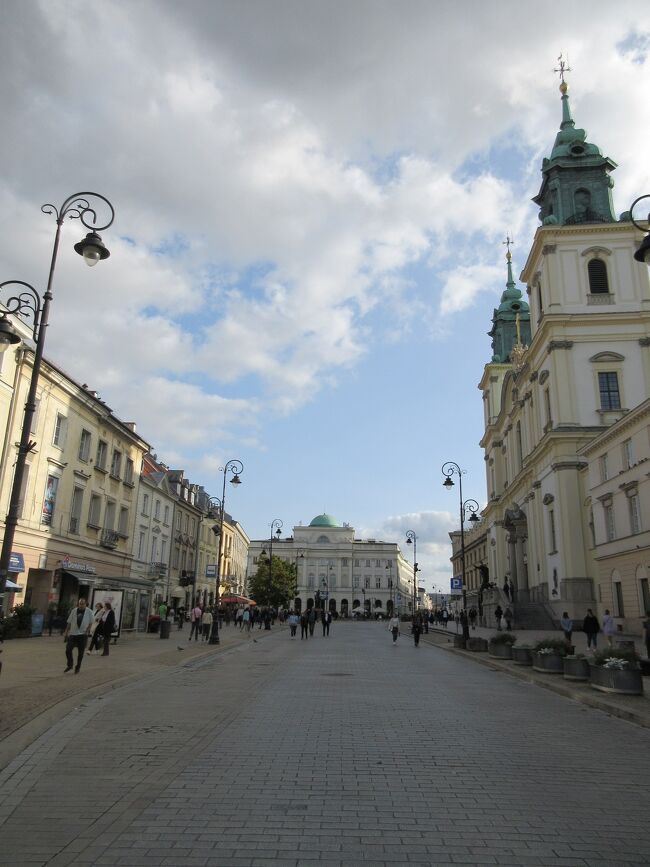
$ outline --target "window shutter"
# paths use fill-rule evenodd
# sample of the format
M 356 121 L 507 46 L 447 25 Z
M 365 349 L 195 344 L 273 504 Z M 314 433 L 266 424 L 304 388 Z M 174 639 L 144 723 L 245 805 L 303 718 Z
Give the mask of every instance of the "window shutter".
M 609 288 L 606 263 L 602 260 L 598 259 L 591 259 L 588 264 L 589 288 L 591 294 L 609 294 Z

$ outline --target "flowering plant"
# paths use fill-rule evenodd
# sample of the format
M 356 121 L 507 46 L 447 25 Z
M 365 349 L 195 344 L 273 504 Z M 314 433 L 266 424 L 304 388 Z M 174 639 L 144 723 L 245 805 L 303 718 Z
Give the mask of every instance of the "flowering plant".
M 610 657 L 604 662 L 602 666 L 603 668 L 612 669 L 622 670 L 629 667 L 630 662 L 626 659 L 618 658 L 614 657 Z

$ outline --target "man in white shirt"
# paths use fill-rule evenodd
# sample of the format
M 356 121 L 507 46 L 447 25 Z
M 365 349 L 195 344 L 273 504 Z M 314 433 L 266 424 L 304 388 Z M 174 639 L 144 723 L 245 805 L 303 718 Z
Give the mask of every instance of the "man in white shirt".
M 200 606 L 197 603 L 191 610 L 190 614 L 191 628 L 189 639 L 191 642 L 193 634 L 195 636 L 195 640 L 198 641 L 201 633 L 201 620 L 203 612 Z
M 78 601 L 78 606 L 71 611 L 67 621 L 64 637 L 66 644 L 66 654 L 67 666 L 63 673 L 69 672 L 73 667 L 73 648 L 77 647 L 77 663 L 75 667 L 75 674 L 79 673 L 86 646 L 87 638 L 94 621 L 93 613 L 87 606 L 86 598 L 81 597 Z

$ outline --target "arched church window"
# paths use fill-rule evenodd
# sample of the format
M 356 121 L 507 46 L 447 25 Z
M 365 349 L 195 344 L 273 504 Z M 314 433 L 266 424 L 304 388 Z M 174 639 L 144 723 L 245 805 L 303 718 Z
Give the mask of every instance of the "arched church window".
M 589 261 L 588 266 L 589 290 L 591 294 L 609 294 L 609 287 L 606 263 L 601 259 L 594 258 Z
M 328 544 L 330 540 L 329 539 L 326 535 L 322 535 L 317 538 L 317 544 Z

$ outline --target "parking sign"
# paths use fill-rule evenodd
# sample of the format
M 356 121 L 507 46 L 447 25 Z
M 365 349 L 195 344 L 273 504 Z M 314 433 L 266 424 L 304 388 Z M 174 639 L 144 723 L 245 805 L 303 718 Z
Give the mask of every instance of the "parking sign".
M 457 595 L 462 594 L 462 577 L 452 577 L 450 583 L 451 595 Z

